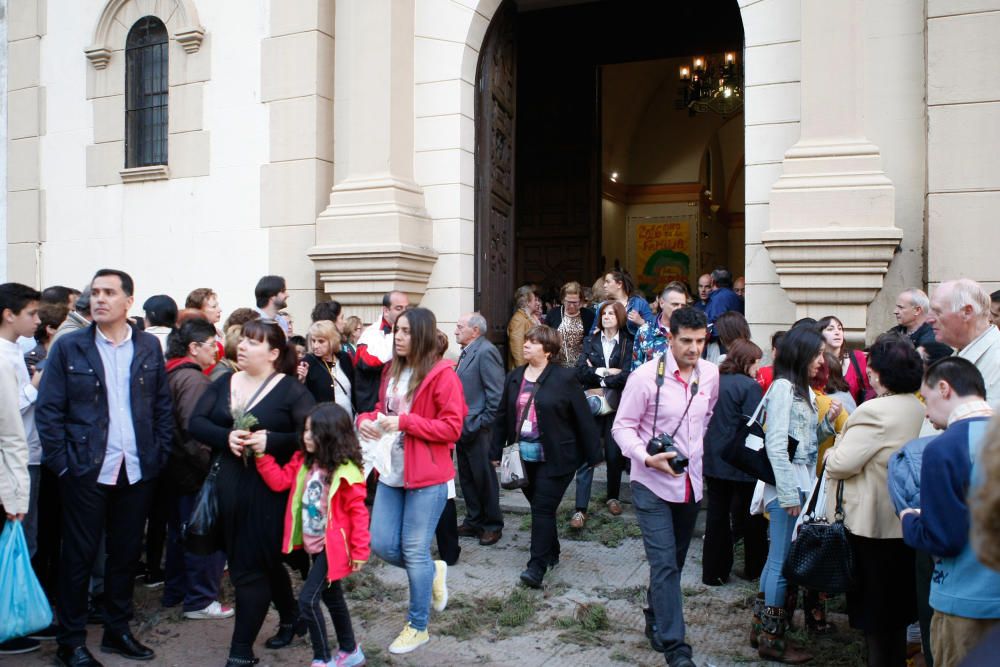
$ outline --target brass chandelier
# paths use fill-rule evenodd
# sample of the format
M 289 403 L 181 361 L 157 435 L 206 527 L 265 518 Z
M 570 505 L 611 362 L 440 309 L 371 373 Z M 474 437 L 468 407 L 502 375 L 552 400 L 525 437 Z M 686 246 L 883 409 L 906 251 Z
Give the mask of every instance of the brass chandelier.
M 678 109 L 687 108 L 690 115 L 709 112 L 728 117 L 743 110 L 743 75 L 742 68 L 737 61 L 737 52 L 725 52 L 720 62 L 712 62 L 706 57 L 700 56 L 693 59 L 692 65 L 682 65 L 679 69 L 680 84 L 675 105 Z

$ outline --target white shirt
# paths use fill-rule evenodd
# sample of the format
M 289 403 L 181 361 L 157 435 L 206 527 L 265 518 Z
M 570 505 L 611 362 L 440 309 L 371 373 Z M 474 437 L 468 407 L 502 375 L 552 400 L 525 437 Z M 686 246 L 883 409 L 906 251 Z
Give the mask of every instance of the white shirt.
M 0 356 L 13 368 L 18 384 L 18 394 L 19 408 L 29 449 L 29 465 L 40 465 L 42 454 L 40 440 L 35 423 L 35 405 L 38 394 L 37 389 L 32 385 L 20 346 L 16 343 L 0 338 Z
M 961 350 L 957 352 L 956 356 L 966 359 L 974 364 L 982 375 L 985 383 L 987 401 L 995 410 L 1000 409 L 1000 329 L 990 324 L 985 332 L 972 341 Z
M 601 342 L 603 354 L 605 362 L 604 368 L 611 368 L 611 363 L 610 359 L 615 346 L 619 340 L 619 335 L 618 331 L 612 338 L 608 339 L 603 331 L 601 333 Z

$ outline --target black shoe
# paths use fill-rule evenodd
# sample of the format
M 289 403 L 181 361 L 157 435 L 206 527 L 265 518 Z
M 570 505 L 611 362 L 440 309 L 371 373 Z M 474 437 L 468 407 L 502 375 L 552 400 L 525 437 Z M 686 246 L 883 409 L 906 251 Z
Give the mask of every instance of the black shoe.
M 465 524 L 463 524 L 458 527 L 457 533 L 459 537 L 466 537 L 475 538 L 480 536 L 480 530 L 472 526 Z
M 42 641 L 55 640 L 58 633 L 58 626 L 56 623 L 52 623 L 47 627 L 27 635 L 28 638 Z
M 283 648 L 291 644 L 295 636 L 304 636 L 308 629 L 305 620 L 300 618 L 295 623 L 289 624 L 280 624 L 276 634 L 265 642 L 265 647 L 269 649 L 278 649 Z
M 72 647 L 59 645 L 56 656 L 59 664 L 65 667 L 103 667 L 103 664 L 94 657 L 85 646 Z
M 32 638 L 26 637 L 16 637 L 0 643 L 0 655 L 12 655 L 28 653 L 40 649 L 40 642 Z
M 229 656 L 227 660 L 226 667 L 248 667 L 259 663 L 259 659 L 255 657 L 241 657 Z
M 668 667 L 696 667 L 696 665 L 690 656 L 682 654 L 677 654 L 671 656 L 667 661 Z
M 120 655 L 128 659 L 144 661 L 153 659 L 156 656 L 153 650 L 141 644 L 130 631 L 127 630 L 123 633 L 113 634 L 107 631 L 105 632 L 101 642 L 100 648 L 102 652 L 116 654 Z
M 156 589 L 164 586 L 165 582 L 164 574 L 161 572 L 149 572 L 142 578 L 142 582 L 145 587 L 149 589 Z
M 655 651 L 661 653 L 665 653 L 665 648 L 660 640 L 656 637 L 657 628 L 654 615 L 651 609 L 647 608 L 643 608 L 645 619 L 645 634 L 650 643 L 651 648 Z
M 520 575 L 520 581 L 529 588 L 537 589 L 541 589 L 542 587 L 543 574 L 540 574 L 530 568 L 523 571 Z

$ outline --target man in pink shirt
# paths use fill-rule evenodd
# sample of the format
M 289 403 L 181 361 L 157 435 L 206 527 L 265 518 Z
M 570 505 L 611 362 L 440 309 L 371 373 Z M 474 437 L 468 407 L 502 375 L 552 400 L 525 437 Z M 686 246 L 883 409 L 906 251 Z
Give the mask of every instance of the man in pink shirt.
M 614 438 L 625 455 L 631 459 L 631 489 L 650 570 L 650 583 L 647 593 L 646 632 L 654 649 L 664 652 L 669 667 L 693 667 L 691 647 L 685 641 L 681 586 L 681 572 L 692 535 L 702 494 L 703 438 L 718 397 L 719 375 L 716 365 L 700 358 L 708 336 L 705 314 L 690 306 L 673 311 L 670 320 L 671 341 L 665 353 L 633 371 L 622 397 L 612 431 Z

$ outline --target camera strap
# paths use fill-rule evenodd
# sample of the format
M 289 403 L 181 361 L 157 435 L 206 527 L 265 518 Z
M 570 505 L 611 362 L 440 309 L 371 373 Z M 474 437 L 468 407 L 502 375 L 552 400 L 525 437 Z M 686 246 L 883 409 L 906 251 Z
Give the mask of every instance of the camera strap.
M 656 394 L 654 408 L 654 418 L 652 426 L 652 431 L 654 437 L 657 433 L 657 428 L 659 400 L 662 386 L 664 381 L 666 365 L 666 351 L 660 357 L 657 368 L 656 381 Z M 697 394 L 699 389 L 699 383 L 700 373 L 695 369 L 695 377 L 690 385 L 689 398 L 677 426 L 671 434 L 671 440 L 675 436 L 688 413 L 694 398 Z

